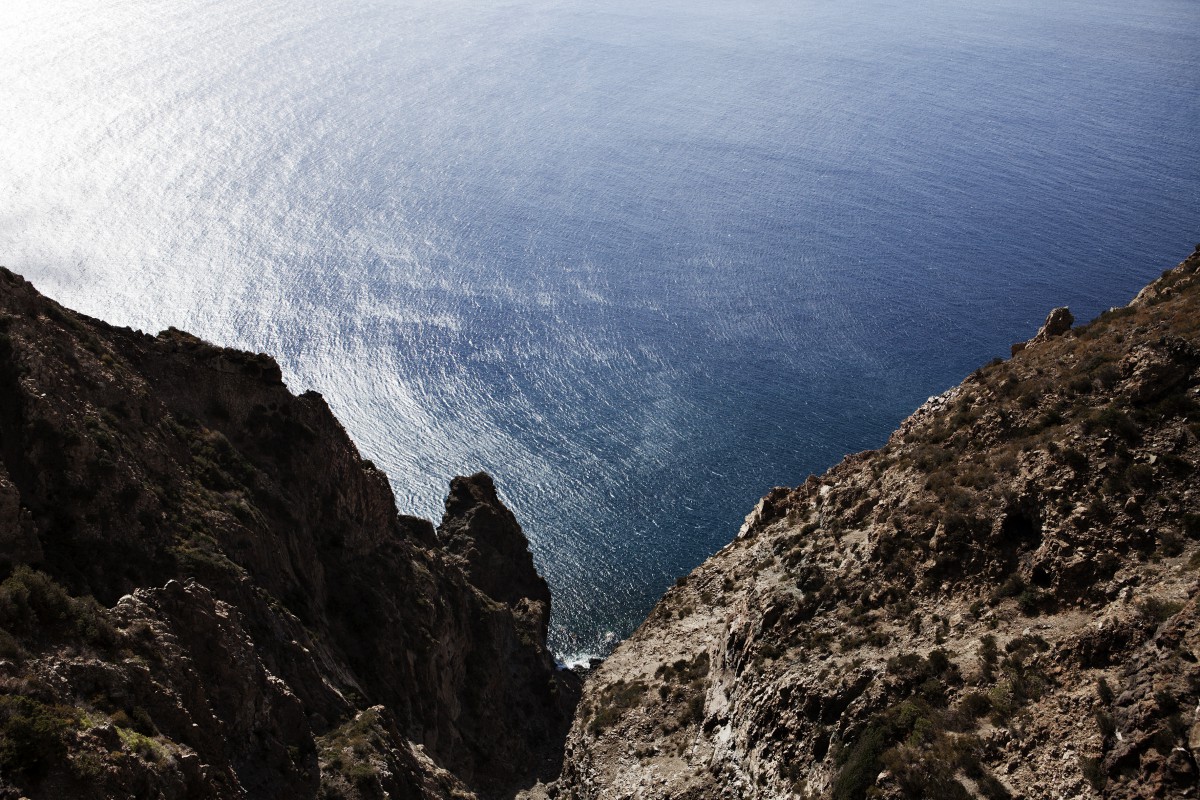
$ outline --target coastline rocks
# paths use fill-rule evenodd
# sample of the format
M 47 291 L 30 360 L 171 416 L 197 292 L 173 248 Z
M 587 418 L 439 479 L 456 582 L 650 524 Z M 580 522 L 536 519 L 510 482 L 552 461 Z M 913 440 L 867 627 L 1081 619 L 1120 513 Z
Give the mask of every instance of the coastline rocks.
M 483 472 L 467 477 L 458 476 L 452 479 L 442 521 L 437 530 L 437 539 L 445 551 L 457 557 L 470 583 L 493 600 L 534 615 L 544 639 L 549 621 L 551 600 L 549 587 L 536 570 L 525 535 L 512 512 L 500 501 L 491 477 Z
M 327 797 L 500 798 L 555 772 L 579 688 L 575 674 L 557 669 L 544 639 L 550 601 L 519 526 L 484 474 L 455 482 L 444 525 L 446 548 L 430 522 L 398 514 L 388 479 L 360 454 L 319 393 L 291 394 L 272 358 L 218 347 L 174 329 L 155 336 L 110 326 L 60 307 L 10 271 L 0 271 L 0 738 L 35 728 L 44 733 L 35 748 L 0 751 L 0 795 L 97 797 L 73 786 L 109 786 L 109 796 L 220 797 Z M 379 757 L 316 756 L 317 744 L 332 738 Z M 377 761 L 391 775 L 383 783 L 362 776 Z
M 1057 308 L 1020 358 L 991 363 L 917 410 L 878 451 L 849 456 L 824 475 L 764 497 L 734 540 L 667 592 L 644 623 L 588 677 L 556 786 L 559 800 L 650 798 L 781 800 L 800 798 L 1101 798 L 1199 797 L 1196 743 L 1200 736 L 1200 538 L 1193 489 L 1200 466 L 1200 325 L 1200 249 L 1125 307 L 1070 333 L 1070 312 Z
M 1032 345 L 1039 344 L 1061 336 L 1068 332 L 1074 323 L 1074 318 L 1068 307 L 1059 307 L 1052 310 L 1047 317 L 1045 322 L 1033 338 L 1025 342 L 1019 342 L 1012 345 L 1011 354 L 1015 355 Z

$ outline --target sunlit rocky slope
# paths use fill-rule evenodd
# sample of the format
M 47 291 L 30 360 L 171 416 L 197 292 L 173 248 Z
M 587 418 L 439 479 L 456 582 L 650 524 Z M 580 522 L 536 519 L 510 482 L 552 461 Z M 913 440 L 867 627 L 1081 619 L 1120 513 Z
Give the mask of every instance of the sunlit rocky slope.
M 545 645 L 550 593 L 534 567 L 522 531 L 485 474 L 453 480 L 442 526 L 398 515 L 387 478 L 359 454 L 318 393 L 290 394 L 272 358 L 219 348 L 172 329 L 156 337 L 112 327 L 61 308 L 11 272 L 0 270 L 0 770 L 0 797 L 99 798 L 508 797 L 539 775 L 553 776 L 579 685 L 573 674 L 557 670 Z
M 989 364 L 912 415 L 880 450 L 852 455 L 823 476 L 767 494 L 729 545 L 671 589 L 642 626 L 589 679 L 571 732 L 562 778 L 534 793 L 581 800 L 636 798 L 1134 798 L 1197 797 L 1200 748 L 1200 628 L 1197 624 L 1200 575 L 1200 250 L 1147 288 L 1129 305 L 1072 330 L 1069 313 L 1057 309 L 1041 332 L 1006 361 Z

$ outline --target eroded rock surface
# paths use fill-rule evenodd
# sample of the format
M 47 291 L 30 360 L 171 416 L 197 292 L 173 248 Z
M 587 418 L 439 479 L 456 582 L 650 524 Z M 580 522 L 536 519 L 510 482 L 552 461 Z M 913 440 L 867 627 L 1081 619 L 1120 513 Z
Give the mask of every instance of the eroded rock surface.
M 570 735 L 562 777 L 537 793 L 576 800 L 763 798 L 1183 798 L 1200 796 L 1200 610 L 1200 360 L 1200 249 L 1141 293 L 1132 304 L 1073 330 L 1066 309 L 1056 310 L 1038 335 L 1009 361 L 992 363 L 918 409 L 880 450 L 858 454 L 796 488 L 772 490 L 731 543 L 669 591 L 636 633 L 590 676 Z
M 156 336 L 110 326 L 61 308 L 13 273 L 0 270 L 0 577 L 0 790 L 36 798 L 128 796 L 199 797 L 505 797 L 554 771 L 578 689 L 576 676 L 556 669 L 544 636 L 550 596 L 532 566 L 525 537 L 485 476 L 455 480 L 443 525 L 445 548 L 430 522 L 398 515 L 387 478 L 360 455 L 318 393 L 290 394 L 273 358 L 216 347 L 173 328 Z
M 458 557 L 470 582 L 487 596 L 510 607 L 533 620 L 544 640 L 549 620 L 551 597 L 548 585 L 536 571 L 526 538 L 514 515 L 500 500 L 491 477 L 483 472 L 467 477 L 457 477 L 452 480 L 444 517 L 436 534 L 444 549 Z

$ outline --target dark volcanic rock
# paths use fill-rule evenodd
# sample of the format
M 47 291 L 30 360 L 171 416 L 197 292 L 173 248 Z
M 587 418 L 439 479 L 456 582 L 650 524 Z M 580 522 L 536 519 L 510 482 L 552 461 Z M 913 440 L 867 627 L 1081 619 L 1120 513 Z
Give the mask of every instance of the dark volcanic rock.
M 537 619 L 543 638 L 549 621 L 551 597 L 548 585 L 536 571 L 526 538 L 514 515 L 499 499 L 492 478 L 483 472 L 467 477 L 457 477 L 452 480 L 445 513 L 437 534 L 446 551 L 460 557 L 469 581 L 486 595 L 515 609 L 523 609 Z
M 399 515 L 386 477 L 360 455 L 319 394 L 291 395 L 273 358 L 213 346 L 176 329 L 155 336 L 113 327 L 63 309 L 17 276 L 0 269 L 0 578 L 0 737 L 15 736 L 36 718 L 51 719 L 46 747 L 64 758 L 0 764 L 0 778 L 33 798 L 59 796 L 65 785 L 78 797 L 102 796 L 121 781 L 167 797 L 310 797 L 316 795 L 431 797 L 474 792 L 499 798 L 553 770 L 578 689 L 575 676 L 556 670 L 543 636 L 550 597 L 535 572 L 519 527 L 485 478 L 471 478 L 462 517 L 447 518 L 455 540 L 481 535 L 489 542 L 476 562 L 441 548 L 430 522 Z M 387 768 L 387 781 L 372 783 L 361 776 L 374 762 Z M 61 677 L 68 662 L 74 675 L 110 676 L 108 683 Z

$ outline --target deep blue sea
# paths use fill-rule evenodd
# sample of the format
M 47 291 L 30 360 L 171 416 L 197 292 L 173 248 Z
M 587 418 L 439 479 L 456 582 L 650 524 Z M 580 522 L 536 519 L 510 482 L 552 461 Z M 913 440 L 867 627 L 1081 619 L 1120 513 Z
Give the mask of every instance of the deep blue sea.
M 909 411 L 1035 330 L 1051 307 L 1066 304 L 1083 320 L 1128 298 L 1200 240 L 1200 3 L 1195 0 L 859 0 L 436 0 L 3 0 L 0 16 L 0 260 L 67 306 L 153 332 L 174 324 L 220 343 L 276 354 L 293 390 L 321 390 L 365 453 L 390 473 L 401 511 L 438 518 L 449 476 L 487 468 L 520 518 L 554 593 L 553 644 L 563 658 L 599 652 L 634 628 L 668 584 L 727 542 L 764 491 L 824 470 L 849 452 L 878 446 Z

